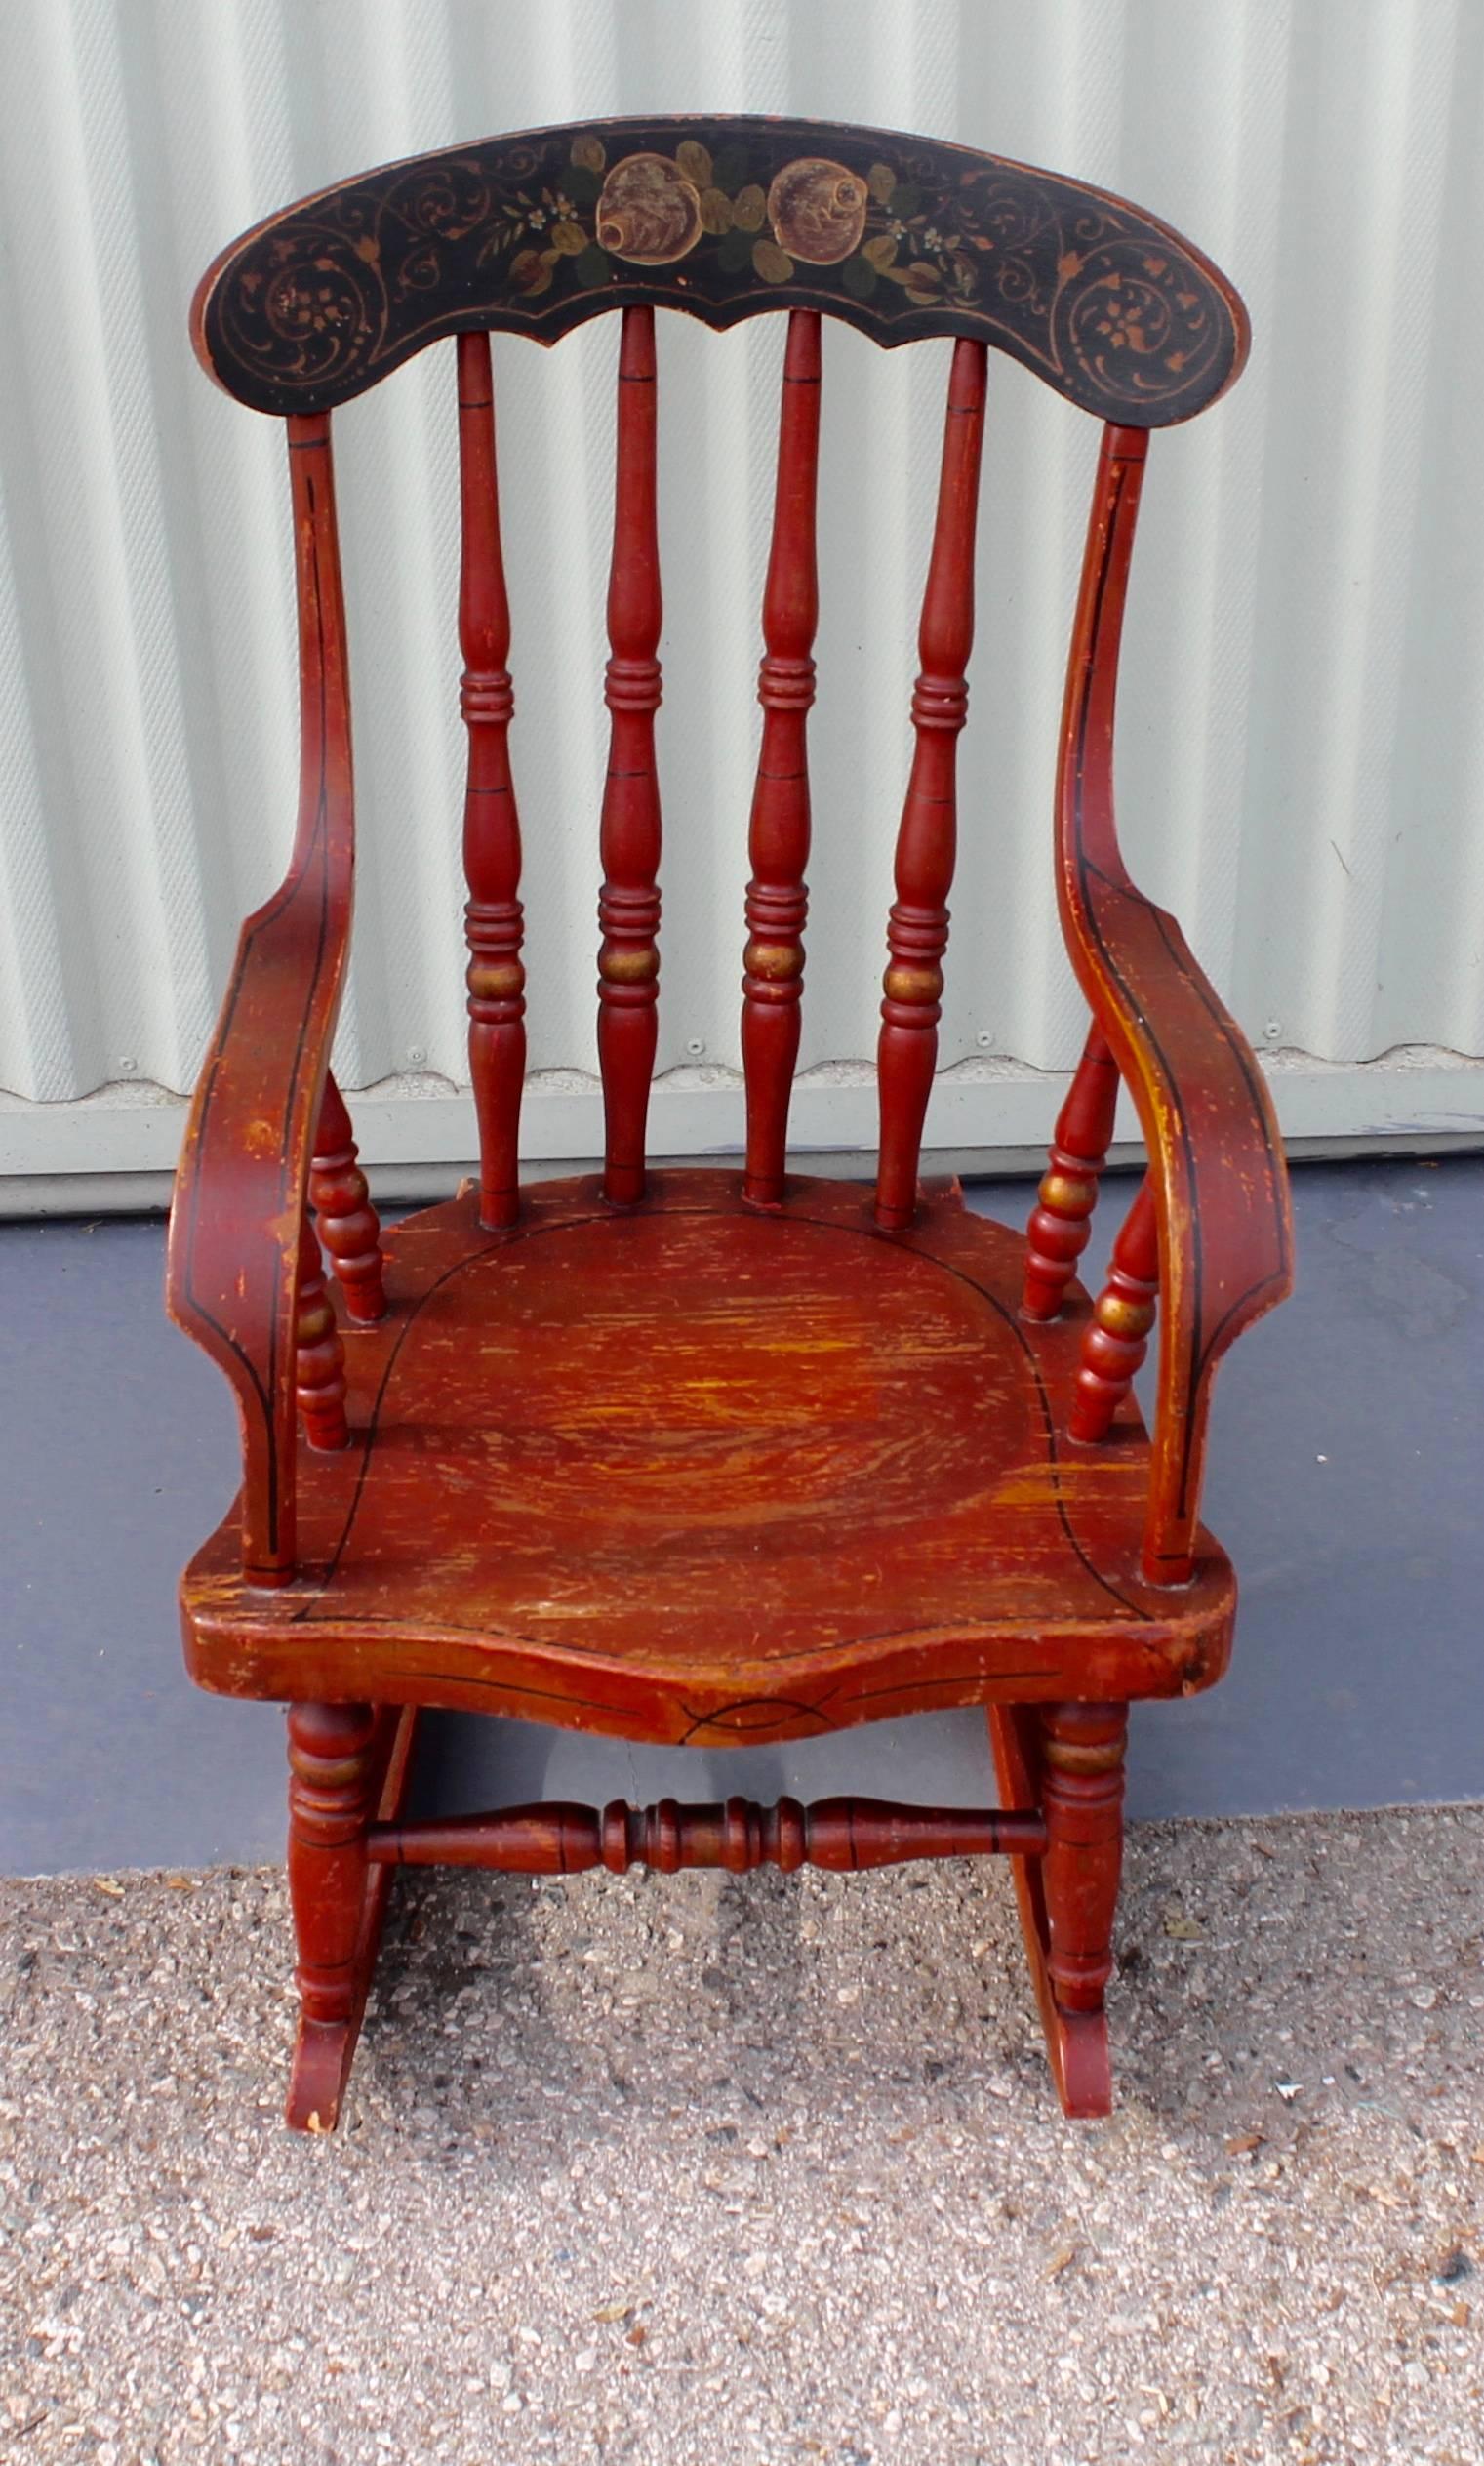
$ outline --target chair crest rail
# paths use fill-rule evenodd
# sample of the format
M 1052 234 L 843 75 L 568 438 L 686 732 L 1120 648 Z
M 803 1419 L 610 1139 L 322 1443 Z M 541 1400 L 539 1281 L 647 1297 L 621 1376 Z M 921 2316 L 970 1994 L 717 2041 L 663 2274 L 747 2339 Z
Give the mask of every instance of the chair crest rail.
M 198 355 L 220 384 L 255 409 L 279 414 L 327 410 L 355 396 L 431 342 L 478 326 L 550 341 L 611 307 L 679 307 L 719 329 L 780 305 L 820 308 L 888 345 L 935 335 L 974 336 L 1016 358 L 1068 399 L 1103 419 L 1152 427 L 1190 418 L 1231 384 L 1245 359 L 1249 330 L 1238 295 L 1205 257 L 1158 218 L 1086 183 L 922 136 L 827 122 L 745 117 L 612 120 L 530 130 L 406 160 L 335 184 L 257 225 L 218 257 L 199 286 L 191 322 Z

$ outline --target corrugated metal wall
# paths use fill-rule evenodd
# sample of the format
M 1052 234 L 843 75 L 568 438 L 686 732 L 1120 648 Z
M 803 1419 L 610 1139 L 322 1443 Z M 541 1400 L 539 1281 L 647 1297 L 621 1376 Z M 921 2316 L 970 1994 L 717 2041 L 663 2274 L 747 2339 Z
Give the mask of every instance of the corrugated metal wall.
M 292 196 L 373 162 L 505 127 L 636 109 L 783 110 L 921 129 L 1065 170 L 1139 198 L 1190 233 L 1241 285 L 1258 338 L 1245 381 L 1208 419 L 1155 439 L 1132 605 L 1120 748 L 1120 814 L 1133 869 L 1171 905 L 1260 1047 L 1317 1059 L 1276 1074 L 1310 1129 L 1360 1131 L 1423 1107 L 1461 1128 L 1484 1113 L 1480 1074 L 1447 1059 L 1484 1054 L 1484 508 L 1477 431 L 1484 351 L 1475 237 L 1484 220 L 1484 13 L 1468 0 L 623 0 L 522 11 L 465 0 L 10 0 L 0 15 L 0 1173 L 166 1161 L 243 912 L 278 877 L 291 829 L 295 735 L 286 505 L 279 431 L 211 389 L 188 356 L 184 311 L 196 275 L 226 237 Z M 347 1085 L 399 1082 L 369 1110 L 383 1153 L 466 1152 L 445 1100 L 463 1081 L 452 354 L 444 345 L 338 418 L 355 671 L 363 865 L 355 962 L 339 1053 Z M 1053 919 L 1049 818 L 1062 667 L 1095 440 L 1092 424 L 1007 362 L 995 371 L 981 555 L 981 603 L 937 1138 L 985 1150 L 1026 1136 L 1019 1065 L 1063 1071 L 1082 1022 Z M 673 318 L 661 324 L 667 698 L 661 725 L 666 832 L 661 1069 L 675 1071 L 672 1142 L 705 1147 L 735 1134 L 736 1092 L 693 1075 L 736 1065 L 741 908 L 780 339 L 771 322 L 722 339 Z M 835 328 L 827 334 L 817 814 L 805 1062 L 862 1064 L 871 1051 L 946 346 L 886 354 Z M 538 1071 L 589 1073 L 615 327 L 608 321 L 547 352 L 497 344 Z M 533 1147 L 591 1151 L 591 1093 L 570 1074 L 539 1082 Z M 848 1145 L 867 1115 L 816 1107 Z

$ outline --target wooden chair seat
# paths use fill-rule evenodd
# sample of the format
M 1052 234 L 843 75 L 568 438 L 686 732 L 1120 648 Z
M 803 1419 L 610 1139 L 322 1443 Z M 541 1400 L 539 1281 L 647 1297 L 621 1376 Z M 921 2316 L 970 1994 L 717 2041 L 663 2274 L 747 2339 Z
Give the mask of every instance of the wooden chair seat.
M 414 1701 L 432 1685 L 443 1702 L 596 1731 L 702 1745 L 804 1738 L 876 1717 L 1003 1698 L 1034 1702 L 1192 1692 L 1224 1668 L 1235 1597 L 1228 1561 L 1204 1536 L 1195 1580 L 1176 1592 L 1147 1583 L 1140 1566 L 1149 1450 L 1132 1396 L 1106 1443 L 1081 1448 L 1064 1436 L 1091 1304 L 1078 1287 L 1063 1316 L 1040 1326 L 1020 1315 L 1024 1237 L 966 1211 L 952 1186 L 933 1192 L 909 1232 L 882 1233 L 864 1186 L 800 1179 L 776 1214 L 742 1208 L 736 1173 L 656 1173 L 640 1208 L 615 1215 L 592 1179 L 543 1185 L 510 1233 L 482 1232 L 474 1191 L 403 1223 L 386 1240 L 387 1315 L 346 1341 L 348 1449 L 301 1452 L 299 1578 L 276 1592 L 244 1583 L 235 1512 L 192 1562 L 183 1593 L 188 1664 L 199 1682 L 276 1698 L 315 1686 L 316 1660 L 376 1702 Z
M 1129 876 L 1114 826 L 1112 742 L 1120 629 L 1150 430 L 1196 415 L 1241 373 L 1248 327 L 1232 286 L 1158 218 L 1074 181 L 899 132 L 742 118 L 607 121 L 501 137 L 346 180 L 247 232 L 207 270 L 192 312 L 197 353 L 230 394 L 285 422 L 294 510 L 301 687 L 301 810 L 287 876 L 247 923 L 193 1107 L 173 1205 L 168 1306 L 235 1389 L 245 1462 L 238 1507 L 188 1568 L 181 1594 L 188 1667 L 205 1686 L 289 1704 L 289 1870 L 301 2012 L 288 2121 L 333 2129 L 349 2071 L 391 1866 L 445 1861 L 532 1873 L 627 1864 L 858 1868 L 917 1856 L 1008 1854 L 1057 2088 L 1068 2113 L 1104 2113 L 1111 2094 L 1103 1996 L 1113 1962 L 1128 1704 L 1210 1684 L 1230 1649 L 1234 1581 L 1198 1520 L 1208 1406 L 1219 1359 L 1291 1282 L 1287 1188 L 1270 1100 L 1250 1049 L 1170 917 Z M 459 439 L 468 1050 L 479 1183 L 382 1236 L 330 1057 L 350 947 L 355 838 L 347 648 L 331 415 L 414 354 L 447 343 Z M 918 1179 L 939 1047 L 975 606 L 975 539 L 991 351 L 1008 354 L 1103 424 L 1056 773 L 1055 879 L 1066 954 L 1093 1016 L 1024 1235 L 1012 1235 Z M 660 320 L 678 311 L 715 327 L 786 311 L 741 954 L 745 1147 L 735 1171 L 650 1172 L 646 1136 L 662 997 Z M 786 1132 L 805 995 L 821 403 L 832 319 L 883 344 L 951 344 L 877 1039 L 880 1147 L 874 1189 L 791 1176 Z M 519 1175 L 527 1006 L 509 601 L 501 548 L 492 335 L 549 343 L 606 313 L 618 316 L 614 541 L 607 600 L 609 761 L 595 827 L 603 1174 L 531 1189 Z M 418 1707 L 476 1708 L 657 1743 L 782 1742 L 900 1713 L 983 1703 L 1002 1803 L 950 1810 L 863 1801 L 524 1807 L 406 1823 L 400 1813 Z M 1095 1303 L 1075 1281 L 1124 1085 L 1149 1157 Z M 1158 1317 L 1157 1405 L 1146 1437 L 1132 1394 Z M 566 649 L 545 679 L 548 726 L 581 686 Z

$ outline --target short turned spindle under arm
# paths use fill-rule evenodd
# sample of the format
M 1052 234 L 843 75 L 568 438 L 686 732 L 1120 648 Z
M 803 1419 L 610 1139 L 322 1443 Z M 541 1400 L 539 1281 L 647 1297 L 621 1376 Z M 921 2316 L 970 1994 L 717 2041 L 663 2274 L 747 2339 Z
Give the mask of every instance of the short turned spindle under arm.
M 1117 1068 L 1103 1032 L 1094 1022 L 1056 1127 L 1048 1164 L 1027 1228 L 1026 1269 L 1022 1314 L 1036 1322 L 1057 1317 L 1091 1233 L 1091 1223 L 1114 1124 L 1119 1084 Z

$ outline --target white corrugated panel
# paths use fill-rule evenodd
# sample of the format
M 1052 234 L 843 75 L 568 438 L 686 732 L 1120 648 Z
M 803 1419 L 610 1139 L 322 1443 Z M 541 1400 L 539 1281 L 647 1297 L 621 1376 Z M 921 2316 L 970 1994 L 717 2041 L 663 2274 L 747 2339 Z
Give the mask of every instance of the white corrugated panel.
M 282 870 L 294 803 L 295 720 L 286 498 L 279 429 L 216 393 L 190 361 L 184 316 L 194 278 L 222 242 L 271 208 L 373 162 L 510 127 L 634 110 L 784 111 L 919 129 L 1063 170 L 1133 196 L 1183 227 L 1238 280 L 1257 332 L 1250 371 L 1226 403 L 1153 443 L 1122 695 L 1119 811 L 1134 871 L 1171 906 L 1274 1071 L 1288 1126 L 1304 1136 L 1484 1123 L 1484 502 L 1476 429 L 1484 355 L 1475 258 L 1484 206 L 1484 13 L 1465 0 L 1232 0 L 1197 10 L 1186 0 L 586 0 L 529 13 L 451 0 L 10 0 L 0 20 L 0 1174 L 131 1171 L 168 1163 L 241 916 Z M 452 347 L 440 346 L 337 419 L 351 611 L 363 861 L 354 967 L 338 1051 L 372 1154 L 465 1156 Z M 1083 1022 L 1054 923 L 1049 819 L 1062 667 L 1094 448 L 1094 424 L 1005 362 L 993 382 L 954 936 L 932 1142 L 985 1153 L 1039 1135 Z M 671 316 L 661 322 L 667 694 L 660 731 L 666 826 L 659 1145 L 683 1152 L 734 1140 L 741 910 L 781 335 L 775 320 L 719 338 Z M 827 331 L 816 845 L 800 1135 L 822 1145 L 868 1141 L 870 1058 L 947 346 L 886 353 L 840 327 Z M 615 327 L 609 320 L 547 351 L 496 344 L 518 706 L 514 747 L 528 851 L 534 1154 L 593 1152 L 593 929 Z

